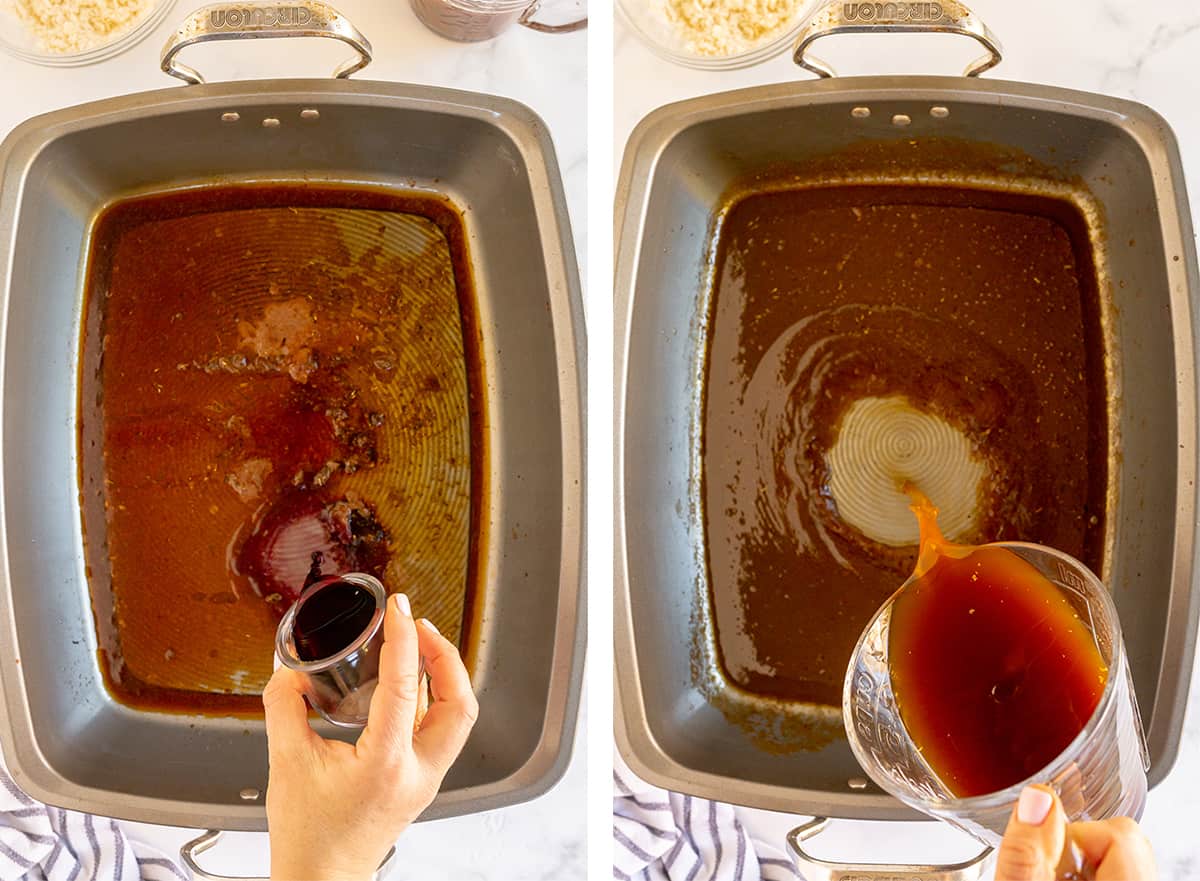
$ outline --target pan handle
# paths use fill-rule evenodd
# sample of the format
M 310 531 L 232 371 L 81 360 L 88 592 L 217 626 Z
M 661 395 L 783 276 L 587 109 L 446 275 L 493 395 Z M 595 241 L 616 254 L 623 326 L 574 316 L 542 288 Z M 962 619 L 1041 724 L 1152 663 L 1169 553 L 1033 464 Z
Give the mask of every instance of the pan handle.
M 183 844 L 180 849 L 181 859 L 195 881 L 269 881 L 269 879 L 257 878 L 249 876 L 228 876 L 209 873 L 198 865 L 196 857 L 216 845 L 224 832 L 219 830 L 208 830 L 197 837 Z M 376 877 L 381 877 L 395 853 L 394 846 L 385 857 L 376 873 Z
M 205 871 L 196 861 L 196 857 L 216 845 L 224 832 L 217 830 L 208 830 L 197 837 L 183 844 L 180 849 L 180 856 L 182 861 L 195 881 L 269 881 L 269 879 L 254 878 L 249 876 L 234 877 L 214 874 Z
M 190 84 L 199 84 L 205 81 L 198 71 L 176 61 L 176 55 L 186 47 L 203 42 L 242 39 L 297 37 L 327 37 L 342 41 L 355 49 L 359 57 L 344 63 L 334 73 L 335 78 L 346 78 L 368 65 L 372 59 L 372 48 L 365 36 L 334 8 L 318 0 L 293 0 L 283 3 L 262 2 L 222 3 L 201 7 L 193 12 L 167 41 L 161 53 L 161 70 Z
M 837 34 L 901 32 L 910 33 L 950 33 L 971 37 L 983 45 L 988 53 L 969 64 L 964 76 L 976 76 L 996 66 L 1002 59 L 1002 47 L 996 36 L 973 12 L 957 0 L 939 0 L 935 2 L 845 2 L 841 0 L 827 0 L 809 18 L 803 28 L 793 56 L 796 64 L 824 78 L 836 76 L 834 70 L 825 62 L 807 53 L 812 43 L 821 38 Z
M 803 842 L 819 834 L 829 822 L 828 818 L 818 817 L 792 830 L 787 837 L 787 843 L 802 877 L 810 881 L 903 881 L 976 881 L 981 878 L 992 854 L 992 848 L 988 847 L 971 860 L 953 865 L 929 866 L 877 864 L 856 864 L 822 860 L 812 856 L 801 846 Z

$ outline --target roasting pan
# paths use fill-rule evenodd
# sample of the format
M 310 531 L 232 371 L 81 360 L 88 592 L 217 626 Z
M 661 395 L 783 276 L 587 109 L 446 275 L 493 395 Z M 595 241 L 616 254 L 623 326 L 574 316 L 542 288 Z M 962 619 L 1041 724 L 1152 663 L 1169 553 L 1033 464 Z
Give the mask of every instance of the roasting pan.
M 837 4 L 825 4 L 802 34 L 796 60 L 827 78 L 712 95 L 663 107 L 642 120 L 627 144 L 616 197 L 616 365 L 615 610 L 616 734 L 619 750 L 635 773 L 660 786 L 726 802 L 799 814 L 867 819 L 919 819 L 917 815 L 866 780 L 841 734 L 819 748 L 799 748 L 779 736 L 807 723 L 812 707 L 747 699 L 724 677 L 712 647 L 701 489 L 700 427 L 715 224 L 731 184 L 773 168 L 845 168 L 839 157 L 859 156 L 859 176 L 908 183 L 1002 179 L 1005 185 L 1066 188 L 1077 196 L 1092 229 L 1111 326 L 1109 436 L 1120 440 L 1111 447 L 1106 576 L 1120 614 L 1150 749 L 1152 786 L 1169 772 L 1179 747 L 1196 634 L 1196 264 L 1191 223 L 1177 143 L 1165 120 L 1143 105 L 1094 94 L 965 76 L 828 78 L 832 71 L 806 53 L 816 37 L 847 30 L 940 30 L 975 36 L 992 51 L 968 71 L 977 75 L 1000 59 L 994 36 L 957 4 Z M 887 14 L 941 15 L 929 23 L 886 19 Z M 848 22 L 868 5 L 885 20 Z M 742 705 L 742 720 L 726 710 Z
M 424 818 L 440 818 L 514 804 L 547 790 L 568 764 L 579 699 L 584 648 L 582 562 L 584 340 L 580 288 L 559 171 L 546 127 L 528 108 L 509 100 L 462 91 L 337 79 L 184 86 L 84 105 L 32 119 L 15 130 L 0 148 L 0 277 L 3 449 L 0 477 L 0 741 L 9 769 L 28 794 L 53 805 L 142 822 L 243 830 L 265 830 L 266 742 L 262 721 L 136 711 L 114 701 L 103 687 L 84 563 L 76 456 L 78 345 L 89 227 L 105 206 L 125 196 L 216 182 L 335 182 L 439 193 L 463 213 L 480 317 L 488 457 L 485 549 L 480 560 L 482 609 L 471 674 L 482 709 L 471 739 Z M 365 57 L 343 68 L 342 75 L 366 63 L 368 47 L 336 12 L 317 2 L 287 5 L 210 7 L 195 13 L 168 46 L 174 49 L 214 32 L 212 10 L 221 11 L 222 36 L 332 35 L 356 45 Z M 193 81 L 196 72 L 174 66 L 172 50 L 163 63 Z M 345 737 L 326 724 L 321 734 Z

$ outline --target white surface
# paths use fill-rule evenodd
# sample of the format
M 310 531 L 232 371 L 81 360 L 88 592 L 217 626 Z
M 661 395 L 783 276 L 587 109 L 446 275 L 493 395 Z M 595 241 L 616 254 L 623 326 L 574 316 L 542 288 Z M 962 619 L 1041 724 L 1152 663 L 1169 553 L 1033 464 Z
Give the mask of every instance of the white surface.
M 1191 0 L 1159 0 L 1135 5 L 1115 0 L 1063 0 L 1036 3 L 1025 0 L 966 0 L 1000 38 L 1006 50 L 1002 66 L 984 76 L 1062 86 L 1130 98 L 1149 105 L 1167 117 L 1180 140 L 1188 179 L 1193 183 L 1193 210 L 1200 204 L 1200 110 L 1192 86 L 1195 56 L 1200 53 L 1200 8 Z M 788 53 L 758 67 L 736 72 L 701 72 L 678 67 L 654 57 L 619 20 L 614 50 L 615 162 L 619 164 L 629 132 L 644 115 L 661 105 L 699 95 L 762 84 L 809 79 L 812 75 L 794 66 Z M 1163 880 L 1200 877 L 1200 845 L 1194 822 L 1200 807 L 1200 670 L 1193 681 L 1180 757 L 1168 780 L 1151 792 L 1143 827 L 1153 843 Z M 958 36 L 889 36 L 831 37 L 819 43 L 817 54 L 846 75 L 894 73 L 957 74 L 980 52 L 974 43 Z M 811 848 L 820 857 L 877 861 L 965 859 L 979 850 L 970 838 L 938 824 L 842 822 L 834 824 Z M 779 845 L 798 818 L 747 809 L 742 814 L 753 831 Z
M 586 278 L 586 33 L 552 36 L 517 28 L 486 44 L 455 44 L 429 33 L 415 18 L 406 0 L 334 0 L 336 6 L 372 41 L 376 61 L 356 78 L 440 85 L 507 96 L 527 104 L 545 120 L 553 139 L 564 180 L 581 270 Z M 525 805 L 484 814 L 416 825 L 401 838 L 391 879 L 436 879 L 440 881 L 575 881 L 585 875 L 583 804 L 586 789 L 581 739 L 565 779 L 545 797 Z M 183 84 L 159 72 L 158 52 L 184 13 L 201 4 L 202 0 L 181 0 L 163 24 L 144 41 L 122 56 L 90 67 L 64 70 L 34 66 L 0 53 L 0 83 L 4 84 L 4 98 L 0 103 L 0 136 L 25 119 L 51 110 L 106 97 L 161 88 L 186 88 Z M 184 52 L 181 60 L 199 68 L 209 81 L 290 76 L 324 76 L 346 57 L 347 48 L 327 40 L 284 40 L 202 46 Z M 235 834 L 200 859 L 207 869 L 239 874 L 266 874 L 268 848 L 266 834 Z M 133 836 L 175 855 L 179 844 L 193 836 L 184 830 L 130 824 Z

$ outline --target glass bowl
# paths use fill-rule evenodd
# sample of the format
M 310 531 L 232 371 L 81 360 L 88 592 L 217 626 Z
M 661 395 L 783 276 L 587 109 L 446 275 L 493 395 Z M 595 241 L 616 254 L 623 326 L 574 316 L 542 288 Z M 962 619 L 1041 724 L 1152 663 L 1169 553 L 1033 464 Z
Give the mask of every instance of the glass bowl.
M 176 0 L 150 0 L 147 9 L 125 27 L 112 34 L 106 41 L 79 52 L 63 53 L 48 51 L 39 45 L 36 34 L 19 16 L 16 10 L 16 0 L 0 0 L 0 50 L 26 61 L 47 66 L 68 67 L 88 65 L 109 59 L 132 47 L 151 33 L 173 8 Z
M 695 69 L 712 70 L 731 70 L 744 68 L 763 62 L 790 48 L 794 44 L 805 21 L 815 5 L 815 0 L 794 0 L 794 10 L 789 22 L 757 43 L 739 52 L 721 56 L 702 55 L 687 46 L 685 36 L 666 15 L 666 0 L 617 0 L 618 13 L 626 25 L 657 55 L 672 62 Z

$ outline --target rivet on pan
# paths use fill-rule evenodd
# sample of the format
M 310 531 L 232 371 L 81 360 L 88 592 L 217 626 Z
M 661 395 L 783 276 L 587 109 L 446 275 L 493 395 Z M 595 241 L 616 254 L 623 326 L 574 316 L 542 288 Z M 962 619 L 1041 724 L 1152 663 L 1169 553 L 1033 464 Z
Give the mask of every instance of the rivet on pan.
M 855 777 L 848 780 L 848 786 L 853 790 L 865 790 L 868 786 L 868 782 L 865 778 Z
M 269 117 L 262 120 L 262 126 L 265 128 L 278 128 L 280 125 L 280 119 Z
M 858 119 L 865 119 L 870 117 L 871 111 L 869 107 L 861 106 L 852 108 L 851 113 L 851 117 Z
M 245 801 L 255 801 L 259 799 L 261 795 L 260 789 L 249 787 L 240 790 L 239 795 L 240 798 Z
M 895 114 L 892 118 L 892 124 L 901 127 L 911 125 L 911 119 L 908 115 L 902 114 Z
M 945 119 L 951 114 L 948 108 L 944 106 L 932 106 L 929 112 L 931 117 L 939 119 Z
M 300 118 L 304 120 L 314 121 L 319 119 L 321 113 L 316 109 L 308 108 L 310 109 L 305 109 L 300 112 Z
M 237 112 L 226 112 L 221 115 L 221 121 L 224 123 L 237 123 L 240 119 L 240 114 Z

